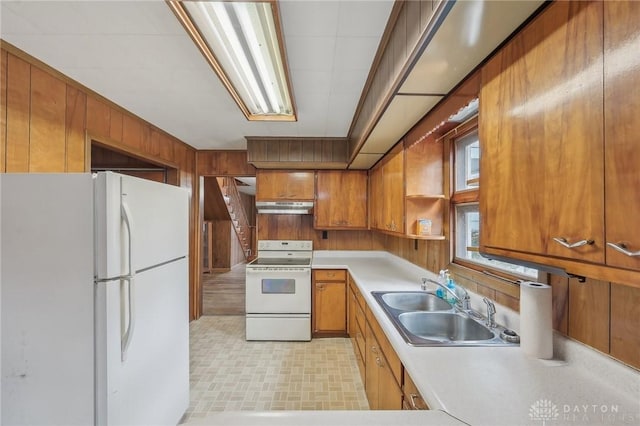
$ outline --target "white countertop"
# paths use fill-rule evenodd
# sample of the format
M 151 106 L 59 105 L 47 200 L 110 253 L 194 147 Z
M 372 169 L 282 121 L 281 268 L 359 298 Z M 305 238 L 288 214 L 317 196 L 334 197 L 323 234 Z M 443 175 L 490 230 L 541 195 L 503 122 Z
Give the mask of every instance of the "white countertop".
M 554 338 L 554 360 L 541 360 L 528 357 L 517 347 L 414 347 L 407 345 L 371 294 L 371 291 L 392 290 L 419 290 L 421 276 L 436 278 L 434 274 L 386 252 L 315 251 L 312 267 L 316 269 L 348 269 L 350 273 L 402 362 L 430 408 L 442 410 L 463 421 L 473 425 L 503 425 L 544 424 L 543 419 L 548 425 L 621 424 L 640 424 L 640 372 L 586 346 L 557 334 Z M 496 322 L 519 331 L 518 314 L 496 303 Z M 472 307 L 479 310 L 481 297 L 472 293 Z M 551 409 L 546 412 L 540 409 L 545 403 Z
M 455 426 L 464 424 L 442 411 L 432 410 L 428 412 L 408 411 L 348 411 L 278 411 L 256 412 L 242 411 L 213 413 L 202 419 L 191 419 L 185 424 L 193 425 L 250 426 L 387 426 L 391 425 L 414 426 Z

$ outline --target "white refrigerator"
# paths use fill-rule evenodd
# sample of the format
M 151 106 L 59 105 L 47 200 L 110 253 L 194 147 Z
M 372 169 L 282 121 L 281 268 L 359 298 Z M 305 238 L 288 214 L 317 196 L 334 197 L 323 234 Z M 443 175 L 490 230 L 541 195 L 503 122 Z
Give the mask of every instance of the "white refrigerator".
M 176 425 L 180 420 L 189 404 L 188 287 L 188 256 L 189 194 L 185 189 L 108 172 L 95 174 L 0 174 L 0 265 L 1 395 L 0 416 L 2 425 L 52 425 Z

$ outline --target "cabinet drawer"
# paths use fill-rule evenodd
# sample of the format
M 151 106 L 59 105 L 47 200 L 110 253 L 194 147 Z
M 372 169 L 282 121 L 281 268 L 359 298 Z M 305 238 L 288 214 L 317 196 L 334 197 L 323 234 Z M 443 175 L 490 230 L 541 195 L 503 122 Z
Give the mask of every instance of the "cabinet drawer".
M 357 328 L 362 332 L 364 332 L 366 323 L 365 315 L 363 309 L 359 306 L 356 305 L 355 320 L 356 320 Z
M 346 270 L 314 270 L 314 277 L 316 281 L 346 281 Z
M 350 286 L 353 292 L 356 297 L 357 302 L 361 309 L 363 309 L 366 305 L 365 301 L 363 296 L 359 290 L 356 284 L 351 281 L 350 282 Z M 361 324 L 364 325 L 364 322 Z

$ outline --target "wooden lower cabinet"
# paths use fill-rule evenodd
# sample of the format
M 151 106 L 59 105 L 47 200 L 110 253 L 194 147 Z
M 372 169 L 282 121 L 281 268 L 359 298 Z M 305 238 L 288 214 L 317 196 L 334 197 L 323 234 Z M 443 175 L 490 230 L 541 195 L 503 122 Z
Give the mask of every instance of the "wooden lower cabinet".
M 366 355 L 365 366 L 366 370 L 365 389 L 370 408 L 373 410 L 398 410 L 402 408 L 402 392 L 399 386 L 382 349 L 371 327 L 367 323 L 366 332 Z
M 405 370 L 403 374 L 403 403 L 402 410 L 429 410 L 429 407 L 422 397 L 416 386 L 406 370 Z
M 312 325 L 313 337 L 347 336 L 347 293 L 346 270 L 315 270 L 313 273 L 313 292 Z
M 364 311 L 358 299 L 361 297 L 357 288 L 349 278 L 348 307 L 348 333 L 351 339 L 356 359 L 363 384 L 365 381 L 365 351 L 366 347 L 365 334 L 365 321 Z
M 362 295 L 355 284 L 349 278 L 348 305 L 348 329 L 362 378 L 370 408 L 374 410 L 399 410 L 403 408 L 403 397 L 402 386 L 404 369 L 401 362 L 371 311 L 369 309 Z

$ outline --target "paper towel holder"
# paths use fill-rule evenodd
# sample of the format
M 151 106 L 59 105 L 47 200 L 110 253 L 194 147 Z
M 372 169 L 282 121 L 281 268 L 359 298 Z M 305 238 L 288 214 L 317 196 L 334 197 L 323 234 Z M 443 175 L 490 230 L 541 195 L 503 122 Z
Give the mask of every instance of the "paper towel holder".
M 567 273 L 567 274 L 569 277 L 570 278 L 575 278 L 580 283 L 584 283 L 586 282 L 586 278 L 584 276 L 576 275 L 571 273 Z

